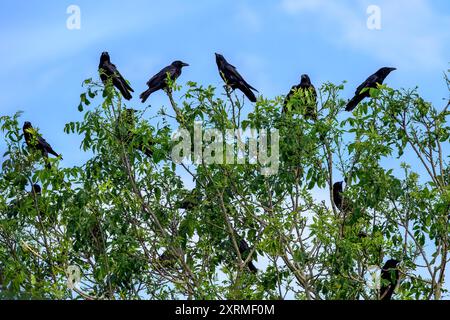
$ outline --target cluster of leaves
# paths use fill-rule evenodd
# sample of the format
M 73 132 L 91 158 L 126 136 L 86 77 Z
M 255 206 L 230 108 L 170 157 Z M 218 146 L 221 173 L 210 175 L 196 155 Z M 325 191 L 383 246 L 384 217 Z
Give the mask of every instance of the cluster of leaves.
M 367 284 L 370 266 L 381 267 L 386 258 L 394 257 L 401 261 L 402 283 L 397 291 L 399 299 L 442 299 L 445 293 L 445 270 L 448 263 L 450 190 L 448 105 L 440 111 L 411 91 L 394 90 L 383 86 L 371 91 L 372 99 L 361 104 L 354 113 L 342 120 L 345 102 L 340 96 L 343 85 L 324 84 L 318 93 L 317 119 L 305 118 L 300 99 L 294 99 L 289 112 L 283 113 L 281 96 L 272 100 L 261 97 L 250 111 L 235 94 L 226 89 L 219 97 L 214 87 L 202 87 L 190 81 L 178 104 L 174 96 L 182 89 L 173 84 L 167 94 L 175 118 L 164 108 L 158 115 L 158 128 L 145 119 L 145 111 L 132 112 L 132 120 L 123 120 L 130 115 L 112 84 L 98 84 L 91 79 L 85 81 L 86 92 L 82 94 L 78 110 L 84 114 L 83 121 L 67 123 L 64 132 L 82 137 L 80 148 L 91 156 L 83 165 L 66 168 L 57 162 L 47 170 L 39 154 L 26 148 L 20 127 L 21 113 L 0 118 L 6 148 L 0 178 L 0 298 L 100 299 L 379 299 L 379 291 Z M 177 165 L 171 159 L 172 142 L 171 133 L 177 126 L 193 133 L 195 121 L 202 121 L 203 128 L 227 129 L 274 128 L 280 131 L 280 165 L 277 175 L 263 176 L 260 164 L 213 164 L 197 163 Z M 344 206 L 339 209 L 333 203 L 332 185 L 345 179 Z M 81 281 L 73 288 L 67 284 L 69 266 L 78 266 L 81 271 Z M 251 260 L 258 266 L 258 273 L 249 272 L 247 265 Z M 35 182 L 43 186 L 41 195 L 30 190 Z M 186 190 L 187 175 L 195 182 L 194 190 Z M 239 249 L 242 239 L 250 245 L 246 253 Z M 325 194 L 326 201 L 317 200 Z

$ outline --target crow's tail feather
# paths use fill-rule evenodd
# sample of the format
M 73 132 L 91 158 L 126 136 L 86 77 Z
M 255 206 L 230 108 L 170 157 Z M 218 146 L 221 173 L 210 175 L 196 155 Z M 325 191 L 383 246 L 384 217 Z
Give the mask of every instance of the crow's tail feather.
M 141 98 L 142 103 L 145 103 L 149 97 L 154 91 L 152 88 L 149 88 L 140 95 L 140 100 Z
M 125 84 L 121 81 L 118 79 L 114 79 L 113 82 L 114 86 L 119 90 L 123 97 L 127 100 L 131 100 L 132 98 L 132 96 L 129 91 L 125 82 Z
M 122 87 L 123 86 L 119 86 L 119 90 L 124 98 L 127 100 L 131 100 L 132 99 L 132 95 L 130 93 L 127 89 Z
M 48 153 L 58 158 L 59 156 L 60 158 L 60 155 L 52 149 L 46 151 L 48 152 Z
M 125 86 L 128 91 L 134 92 L 134 91 L 127 81 L 125 79 L 124 82 Z
M 257 100 L 256 96 L 255 95 L 250 88 L 246 86 L 243 86 L 239 88 L 247 97 L 251 102 L 255 103 Z
M 357 106 L 365 97 L 366 96 L 361 95 L 357 95 L 347 103 L 346 111 L 350 112 L 354 110 Z

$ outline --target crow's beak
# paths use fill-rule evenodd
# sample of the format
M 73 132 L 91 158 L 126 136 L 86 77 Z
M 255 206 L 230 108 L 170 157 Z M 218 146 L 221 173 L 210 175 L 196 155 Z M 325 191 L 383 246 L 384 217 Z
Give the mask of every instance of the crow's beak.
M 391 71 L 393 71 L 397 70 L 397 68 L 390 68 Z
M 188 64 L 183 62 L 182 65 L 184 67 L 186 67 L 190 65 Z

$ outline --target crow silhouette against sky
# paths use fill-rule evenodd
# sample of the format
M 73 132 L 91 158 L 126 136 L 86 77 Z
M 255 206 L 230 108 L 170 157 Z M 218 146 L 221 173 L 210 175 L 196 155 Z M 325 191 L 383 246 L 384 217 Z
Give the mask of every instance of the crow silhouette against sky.
M 36 132 L 31 123 L 27 121 L 24 123 L 23 130 L 24 135 L 26 143 L 29 148 L 34 149 L 40 150 L 43 156 L 46 163 L 46 168 L 51 168 L 51 164 L 48 161 L 48 155 L 50 154 L 56 157 L 60 157 L 60 155 L 54 151 L 50 144 Z
M 190 65 L 181 61 L 177 60 L 170 65 L 164 68 L 150 79 L 147 83 L 148 89 L 139 96 L 144 104 L 148 98 L 152 93 L 162 89 L 167 89 L 167 76 L 169 75 L 171 80 L 174 81 L 181 75 L 183 67 L 189 66 Z
M 117 69 L 115 65 L 111 63 L 110 58 L 108 52 L 103 52 L 100 59 L 99 68 L 100 77 L 104 84 L 110 78 L 112 78 L 112 82 L 115 87 L 120 91 L 123 97 L 127 100 L 131 100 L 132 96 L 130 92 L 134 92 L 130 86 Z
M 243 260 L 245 261 L 247 259 L 248 255 L 250 252 L 250 248 L 247 242 L 243 239 L 242 239 L 239 244 L 239 250 Z M 249 261 L 247 265 L 247 266 L 251 272 L 256 273 L 258 270 L 254 265 L 252 261 Z
M 302 105 L 306 105 L 306 112 L 305 117 L 315 120 L 317 119 L 317 92 L 315 88 L 312 84 L 310 79 L 308 75 L 305 74 L 301 76 L 301 80 L 300 84 L 293 86 L 288 94 L 285 99 L 283 109 L 283 113 L 286 113 L 288 110 L 288 105 L 291 101 L 291 100 L 297 93 L 300 99 Z
M 399 282 L 399 272 L 398 265 L 400 261 L 393 259 L 387 261 L 381 271 L 381 279 L 380 300 L 391 300 L 393 293 Z
M 251 90 L 258 92 L 257 90 L 248 84 L 238 72 L 236 68 L 232 65 L 227 62 L 223 55 L 216 53 L 216 61 L 219 71 L 220 75 L 227 85 L 231 87 L 233 90 L 238 89 L 242 91 L 252 103 L 257 101 L 255 94 Z
M 349 101 L 346 108 L 346 111 L 353 111 L 360 102 L 364 99 L 371 96 L 369 90 L 365 90 L 367 91 L 361 92 L 366 88 L 377 88 L 377 84 L 382 84 L 386 78 L 391 72 L 396 70 L 396 68 L 382 67 L 384 68 L 379 69 L 376 73 L 372 75 L 363 83 L 357 88 L 354 98 Z

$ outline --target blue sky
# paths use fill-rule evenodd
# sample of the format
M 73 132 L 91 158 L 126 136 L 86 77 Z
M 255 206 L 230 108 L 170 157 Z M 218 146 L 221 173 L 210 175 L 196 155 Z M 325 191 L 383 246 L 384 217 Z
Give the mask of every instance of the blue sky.
M 214 52 L 220 52 L 235 65 L 251 84 L 267 97 L 286 93 L 292 85 L 298 82 L 301 73 L 308 73 L 317 87 L 327 80 L 337 83 L 348 79 L 345 94 L 349 99 L 357 85 L 381 66 L 394 66 L 399 69 L 388 78 L 388 85 L 398 88 L 418 86 L 423 96 L 439 105 L 448 94 L 442 77 L 450 62 L 450 2 L 446 0 L 372 0 L 336 1 L 328 0 L 230 1 L 218 0 L 120 1 L 104 0 L 40 1 L 34 0 L 23 2 L 1 0 L 0 5 L 0 114 L 11 114 L 18 110 L 26 111 L 23 119 L 32 121 L 64 157 L 64 166 L 78 164 L 86 156 L 78 151 L 79 137 L 62 134 L 65 123 L 83 117 L 77 110 L 82 80 L 96 76 L 99 57 L 102 51 L 109 51 L 113 61 L 125 77 L 130 80 L 136 92 L 130 106 L 142 109 L 137 96 L 145 89 L 145 82 L 155 73 L 175 59 L 180 59 L 192 65 L 184 70 L 180 83 L 192 80 L 203 84 L 222 85 L 214 60 Z M 368 5 L 379 5 L 382 15 L 382 30 L 369 30 L 366 25 Z M 72 4 L 78 5 L 81 10 L 81 30 L 66 29 L 67 7 Z M 148 113 L 149 118 L 167 101 L 163 93 L 157 93 L 149 99 L 153 107 Z M 0 142 L 1 152 L 5 146 Z
M 23 121 L 28 120 L 37 126 L 54 148 L 64 156 L 63 166 L 79 165 L 88 155 L 79 152 L 80 137 L 63 134 L 63 128 L 67 122 L 81 119 L 82 115 L 77 110 L 82 80 L 93 77 L 98 78 L 97 68 L 101 51 L 109 51 L 113 61 L 135 90 L 134 98 L 129 107 L 142 108 L 137 96 L 146 89 L 146 81 L 164 66 L 179 58 L 192 66 L 185 68 L 179 84 L 191 80 L 207 85 L 222 86 L 215 62 L 214 52 L 222 53 L 260 93 L 267 97 L 286 94 L 292 85 L 298 83 L 301 74 L 308 73 L 316 87 L 327 81 L 338 83 L 348 80 L 344 93 L 346 98 L 350 98 L 359 84 L 380 67 L 389 65 L 399 69 L 388 77 L 387 83 L 393 88 L 409 88 L 417 86 L 423 97 L 439 106 L 443 106 L 442 98 L 449 98 L 442 74 L 450 67 L 450 0 L 281 0 L 277 1 L 259 0 L 168 0 L 164 1 L 122 0 L 73 0 L 69 1 L 37 0 L 22 1 L 0 0 L 0 115 L 12 114 L 18 110 L 24 111 Z M 81 8 L 81 30 L 66 29 L 67 7 L 73 4 Z M 378 5 L 381 9 L 381 30 L 369 30 L 366 25 L 368 5 Z M 162 105 L 167 105 L 167 99 L 163 93 L 155 93 L 149 100 L 153 107 L 145 116 L 152 117 Z M 0 153 L 4 153 L 4 143 L 0 139 Z

